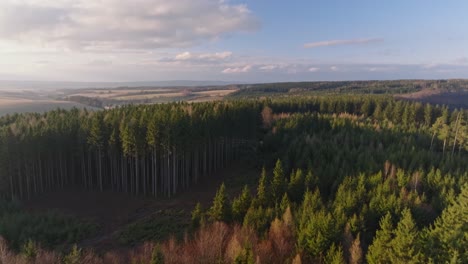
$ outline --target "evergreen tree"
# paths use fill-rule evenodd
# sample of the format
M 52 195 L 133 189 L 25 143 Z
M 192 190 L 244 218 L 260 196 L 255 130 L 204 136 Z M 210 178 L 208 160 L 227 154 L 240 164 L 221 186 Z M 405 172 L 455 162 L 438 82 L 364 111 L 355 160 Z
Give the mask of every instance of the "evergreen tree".
M 74 244 L 70 252 L 64 257 L 64 264 L 81 264 L 82 250 L 78 248 L 76 244 Z
M 345 264 L 346 262 L 344 258 L 343 251 L 341 247 L 336 245 L 337 244 L 332 244 L 332 245 L 328 250 L 325 256 L 323 263 L 328 264 Z
M 273 197 L 272 197 L 274 202 L 279 202 L 281 198 L 282 198 L 285 191 L 285 184 L 286 184 L 283 170 L 281 161 L 278 159 L 276 163 L 275 167 L 273 171 L 273 178 L 271 184 L 271 193 Z
M 251 204 L 251 196 L 250 191 L 247 185 L 245 185 L 240 196 L 235 199 L 234 200 L 232 204 L 232 216 L 234 221 L 241 222 L 243 221 L 244 217 L 248 210 Z
M 217 191 L 217 192 L 214 198 L 212 206 L 209 210 L 209 214 L 211 222 L 212 221 L 226 221 L 226 222 L 230 220 L 230 209 L 228 197 L 226 192 L 226 188 L 224 182 Z
M 284 194 L 281 201 L 279 208 L 280 210 L 279 215 L 281 215 L 285 213 L 287 208 L 290 208 L 291 204 L 289 199 L 287 193 L 284 193 Z
M 465 184 L 462 188 L 461 192 L 458 196 L 442 213 L 431 228 L 425 231 L 424 236 L 425 253 L 430 256 L 437 263 L 447 263 L 454 259 L 464 260 L 468 259 L 468 223 L 468 184 Z
M 267 205 L 268 200 L 267 187 L 267 180 L 265 167 L 263 167 L 262 170 L 257 189 L 257 193 L 256 200 L 258 201 L 258 205 L 260 206 L 264 206 Z
M 200 202 L 198 202 L 192 212 L 191 216 L 192 224 L 192 228 L 196 229 L 204 224 L 204 215 L 202 207 Z
M 301 169 L 298 169 L 294 174 L 294 170 L 291 174 L 290 181 L 288 185 L 288 194 L 292 201 L 297 202 L 301 202 L 299 201 L 303 198 L 304 192 L 305 180 Z
M 336 231 L 335 221 L 332 215 L 323 210 L 322 210 L 312 215 L 303 228 L 299 230 L 298 239 L 298 245 L 310 256 L 314 258 L 319 257 L 326 249 L 330 247 L 332 243 L 336 238 Z
M 390 259 L 392 263 L 421 263 L 422 257 L 419 249 L 418 238 L 418 231 L 409 209 L 402 210 L 401 220 L 399 222 L 394 232 L 394 237 L 390 244 L 391 246 L 391 250 Z
M 393 237 L 393 227 L 392 223 L 391 214 L 387 213 L 380 221 L 380 229 L 377 231 L 372 243 L 369 247 L 366 257 L 368 264 L 380 264 L 392 263 L 390 258 L 391 250 L 391 244 Z

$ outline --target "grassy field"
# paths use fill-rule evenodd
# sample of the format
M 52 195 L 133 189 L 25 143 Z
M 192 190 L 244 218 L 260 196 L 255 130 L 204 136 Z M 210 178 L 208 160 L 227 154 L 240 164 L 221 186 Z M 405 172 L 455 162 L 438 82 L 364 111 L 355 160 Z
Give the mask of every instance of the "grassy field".
M 100 101 L 103 107 L 111 107 L 115 105 L 130 104 L 155 103 L 160 103 L 180 101 L 198 102 L 220 100 L 224 99 L 225 97 L 238 90 L 237 86 L 216 86 L 214 87 L 166 87 L 162 88 L 158 87 L 117 88 L 113 89 L 89 89 L 71 90 L 63 91 L 62 99 L 72 101 L 88 104 L 92 102 Z
M 12 97 L 0 97 L 0 116 L 8 114 L 18 113 L 35 112 L 44 112 L 52 110 L 59 108 L 66 109 L 70 109 L 74 107 L 79 108 L 84 108 L 93 109 L 93 108 L 79 103 L 60 100 L 56 100 L 48 99 L 50 100 L 42 99 L 36 100 L 24 98 Z

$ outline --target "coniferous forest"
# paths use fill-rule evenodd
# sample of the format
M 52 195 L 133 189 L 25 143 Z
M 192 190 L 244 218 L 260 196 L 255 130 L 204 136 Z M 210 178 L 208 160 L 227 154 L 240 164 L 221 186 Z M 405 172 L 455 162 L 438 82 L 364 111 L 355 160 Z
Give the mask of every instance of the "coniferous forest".
M 0 263 L 433 263 L 466 263 L 468 257 L 468 109 L 401 100 L 386 95 L 303 95 L 287 97 L 227 100 L 216 102 L 126 106 L 104 111 L 58 110 L 43 113 L 5 115 L 0 122 Z M 257 177 L 241 184 L 240 192 L 229 192 L 229 181 L 220 185 L 210 204 L 197 203 L 191 214 L 191 225 L 182 231 L 182 236 L 150 241 L 142 241 L 124 250 L 99 251 L 85 246 L 80 247 L 80 242 L 99 228 L 95 224 L 55 212 L 32 213 L 22 208 L 21 203 L 48 192 L 75 189 L 103 192 L 111 191 L 137 197 L 168 200 L 191 190 L 192 186 L 216 179 L 218 171 L 248 160 Z

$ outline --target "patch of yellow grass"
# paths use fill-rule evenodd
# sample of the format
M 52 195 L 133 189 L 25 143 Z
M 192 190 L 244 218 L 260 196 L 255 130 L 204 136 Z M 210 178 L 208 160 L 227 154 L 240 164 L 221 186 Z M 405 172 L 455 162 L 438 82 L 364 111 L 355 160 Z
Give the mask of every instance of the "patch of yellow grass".
M 225 96 L 236 91 L 237 90 L 210 90 L 206 91 L 194 92 L 194 94 L 201 95 L 218 96 Z

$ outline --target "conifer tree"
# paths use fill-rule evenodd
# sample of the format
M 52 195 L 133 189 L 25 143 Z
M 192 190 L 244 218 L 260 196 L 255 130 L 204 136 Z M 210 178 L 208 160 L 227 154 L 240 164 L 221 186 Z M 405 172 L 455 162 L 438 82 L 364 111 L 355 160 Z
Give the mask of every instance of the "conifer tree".
M 198 202 L 192 212 L 191 216 L 192 224 L 192 228 L 196 229 L 204 224 L 204 215 L 202 207 L 200 202 Z
M 273 178 L 271 184 L 271 192 L 273 197 L 272 197 L 274 202 L 279 202 L 283 195 L 285 191 L 285 181 L 284 174 L 281 161 L 278 159 L 276 163 L 275 167 L 273 171 Z
M 245 185 L 240 196 L 235 199 L 234 200 L 232 204 L 232 216 L 233 220 L 238 222 L 242 222 L 243 219 L 249 208 L 251 204 L 251 197 L 250 190 L 247 185 Z
M 381 264 L 392 263 L 389 256 L 391 248 L 390 244 L 393 238 L 393 227 L 392 223 L 391 214 L 387 213 L 380 221 L 380 229 L 377 231 L 372 243 L 369 247 L 366 257 L 368 264 L 378 264 L 383 263 Z
M 296 202 L 300 202 L 300 201 L 303 197 L 304 193 L 304 189 L 305 183 L 303 174 L 301 169 L 297 169 L 295 173 L 294 170 L 291 174 L 290 180 L 288 186 L 288 194 L 292 201 Z
M 465 260 L 468 259 L 468 223 L 468 184 L 465 184 L 462 188 L 461 192 L 455 200 L 442 212 L 441 216 L 437 219 L 432 227 L 424 232 L 424 236 L 425 254 L 429 255 L 435 262 L 440 263 L 449 262 L 453 259 Z
M 394 263 L 420 263 L 422 258 L 419 248 L 418 239 L 418 231 L 409 209 L 402 210 L 401 220 L 399 222 L 394 232 L 394 237 L 390 244 L 391 248 L 390 260 Z
M 279 215 L 285 214 L 283 213 L 287 211 L 285 210 L 288 208 L 290 208 L 291 204 L 287 193 L 284 193 L 283 198 L 282 196 L 281 202 L 279 208 L 280 210 Z
M 264 168 L 263 166 L 257 189 L 257 193 L 256 200 L 258 201 L 258 205 L 264 206 L 267 204 L 268 200 L 267 187 L 267 182 L 265 166 Z
M 346 262 L 344 258 L 344 256 L 343 251 L 341 247 L 336 245 L 337 244 L 332 244 L 331 246 L 326 253 L 323 263 L 330 264 L 345 264 Z
M 217 191 L 217 192 L 214 198 L 212 206 L 209 211 L 210 220 L 213 221 L 224 221 L 228 222 L 230 219 L 230 209 L 228 197 L 226 192 L 226 188 L 224 182 Z

